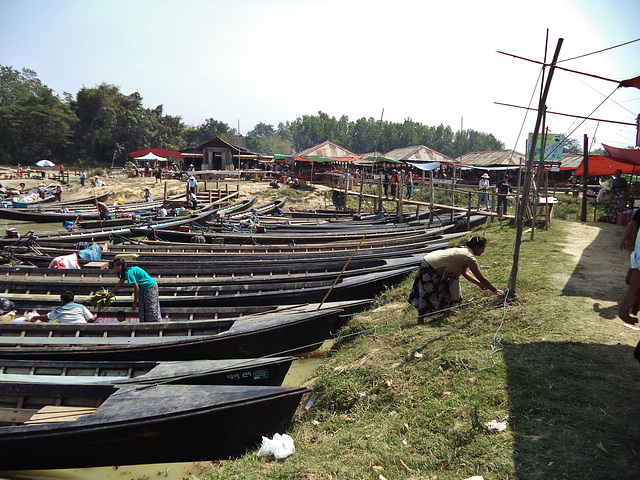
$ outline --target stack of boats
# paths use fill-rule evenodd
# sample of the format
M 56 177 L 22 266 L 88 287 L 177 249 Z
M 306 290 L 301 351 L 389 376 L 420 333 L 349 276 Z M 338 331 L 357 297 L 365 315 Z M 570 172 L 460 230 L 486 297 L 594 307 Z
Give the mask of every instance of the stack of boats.
M 425 253 L 446 246 L 450 239 L 461 234 L 468 222 L 447 223 L 436 216 L 399 223 L 389 219 L 361 219 L 331 211 L 282 216 L 285 198 L 259 206 L 264 232 L 246 231 L 239 223 L 256 199 L 231 203 L 228 197 L 181 218 L 184 223 L 172 224 L 151 221 L 119 233 L 131 241 L 103 247 L 103 262 L 119 256 L 147 271 L 158 281 L 164 323 L 136 323 L 135 312 L 131 312 L 132 288 L 123 286 L 112 304 L 96 313 L 97 324 L 68 324 L 0 322 L 0 450 L 0 469 L 53 468 L 220 459 L 239 454 L 260 442 L 261 437 L 284 431 L 308 388 L 280 385 L 296 354 L 313 351 L 334 334 L 352 313 L 365 308 L 377 294 L 415 270 Z M 58 305 L 61 292 L 74 291 L 77 301 L 86 303 L 98 290 L 118 283 L 114 271 L 88 267 L 81 259 L 81 269 L 61 270 L 47 268 L 53 258 L 75 252 L 76 242 L 97 241 L 104 229 L 95 229 L 93 238 L 80 231 L 15 240 L 5 247 L 4 258 L 13 266 L 0 266 L 1 296 L 12 300 L 18 310 L 46 312 Z M 127 311 L 127 323 L 112 323 L 117 311 Z M 26 460 L 23 451 L 39 452 Z

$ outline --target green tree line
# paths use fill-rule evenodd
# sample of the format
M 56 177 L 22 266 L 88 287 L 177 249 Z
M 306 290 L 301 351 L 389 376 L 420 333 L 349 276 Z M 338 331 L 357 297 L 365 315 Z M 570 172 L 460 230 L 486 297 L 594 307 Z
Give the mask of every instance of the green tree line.
M 39 79 L 35 71 L 25 68 L 20 70 L 0 65 L 0 163 L 29 165 L 42 158 L 73 165 L 122 165 L 129 159 L 128 152 L 150 147 L 178 150 L 196 146 L 218 136 L 229 142 L 263 155 L 296 153 L 327 140 L 331 141 L 355 153 L 367 153 L 375 150 L 385 153 L 397 148 L 416 145 L 425 145 L 453 158 L 469 152 L 504 149 L 504 145 L 491 134 L 469 130 L 455 132 L 448 126 L 427 126 L 409 119 L 399 123 L 362 118 L 352 121 L 346 115 L 336 118 L 322 112 L 315 115 L 304 115 L 295 120 L 279 123 L 277 127 L 260 122 L 244 136 L 226 123 L 210 118 L 200 125 L 186 125 L 180 117 L 164 114 L 162 104 L 152 109 L 143 107 L 142 96 L 137 92 L 127 95 L 114 85 L 103 83 L 93 88 L 83 87 L 74 95 L 68 93 L 58 96 Z

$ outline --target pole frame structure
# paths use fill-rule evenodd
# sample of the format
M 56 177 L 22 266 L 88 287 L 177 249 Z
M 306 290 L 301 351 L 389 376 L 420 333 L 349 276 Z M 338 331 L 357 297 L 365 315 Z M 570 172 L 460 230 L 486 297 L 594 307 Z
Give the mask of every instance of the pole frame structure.
M 520 204 L 519 213 L 516 222 L 516 233 L 512 269 L 510 275 L 508 287 L 510 295 L 515 295 L 520 249 L 522 241 L 522 235 L 524 227 L 524 215 L 529 198 L 529 194 L 531 185 L 531 176 L 535 155 L 535 149 L 549 90 L 563 41 L 563 39 L 559 38 L 549 71 L 543 94 L 539 102 L 538 113 L 531 143 L 525 176 L 522 195 L 520 199 Z

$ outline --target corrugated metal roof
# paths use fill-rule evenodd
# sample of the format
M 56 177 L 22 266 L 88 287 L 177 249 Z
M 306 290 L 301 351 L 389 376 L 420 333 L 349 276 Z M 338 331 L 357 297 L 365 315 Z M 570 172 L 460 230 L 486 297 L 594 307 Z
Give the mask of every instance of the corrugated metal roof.
M 297 155 L 306 157 L 309 156 L 322 157 L 335 158 L 356 157 L 358 155 L 327 140 L 322 143 L 298 153 Z
M 577 155 L 563 155 L 560 168 L 567 169 L 577 169 L 583 160 L 583 154 Z
M 406 147 L 395 149 L 385 154 L 386 157 L 392 157 L 402 161 L 414 161 L 435 162 L 456 163 L 458 162 L 441 153 L 422 145 Z
M 471 152 L 461 156 L 455 160 L 465 165 L 488 166 L 514 166 L 522 164 L 526 164 L 526 156 L 513 150 L 501 150 L 499 151 Z

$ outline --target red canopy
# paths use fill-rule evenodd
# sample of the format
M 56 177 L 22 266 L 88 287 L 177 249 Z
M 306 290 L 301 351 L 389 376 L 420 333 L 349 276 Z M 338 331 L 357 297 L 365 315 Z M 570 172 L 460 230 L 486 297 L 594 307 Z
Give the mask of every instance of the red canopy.
M 603 144 L 603 146 L 608 153 L 613 157 L 631 162 L 640 165 L 640 150 L 630 149 L 625 149 L 613 147 Z
M 636 174 L 640 173 L 640 162 L 636 163 L 635 162 L 615 157 L 596 155 L 590 155 L 588 161 L 588 175 L 593 176 L 610 175 L 614 174 L 617 169 L 621 170 L 623 174 Z M 583 175 L 583 164 L 582 162 L 575 172 L 573 176 L 579 176 Z
M 166 158 L 167 157 L 174 157 L 178 158 L 183 159 L 183 155 L 177 151 L 173 151 L 157 148 L 149 148 L 141 150 L 134 152 L 129 153 L 133 158 L 137 158 L 152 153 L 157 156 Z

